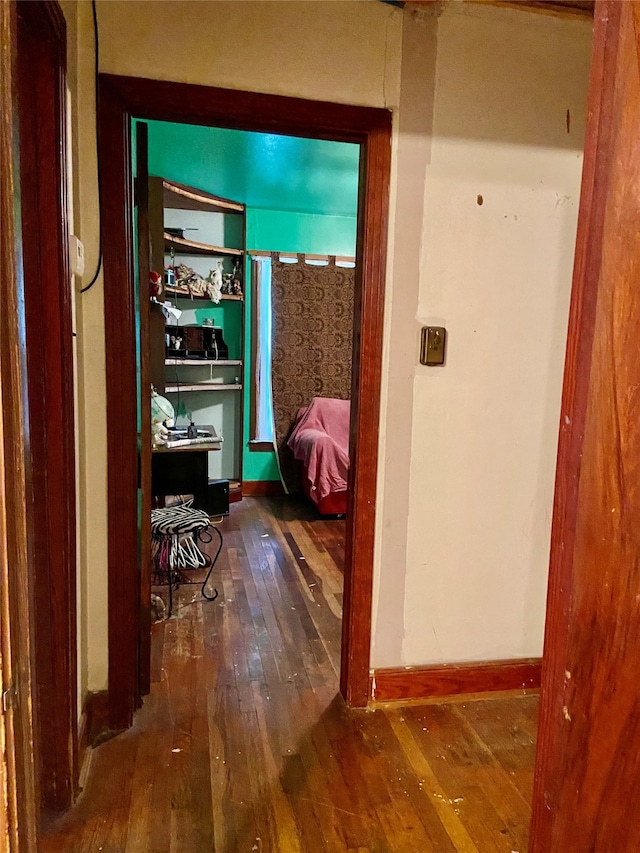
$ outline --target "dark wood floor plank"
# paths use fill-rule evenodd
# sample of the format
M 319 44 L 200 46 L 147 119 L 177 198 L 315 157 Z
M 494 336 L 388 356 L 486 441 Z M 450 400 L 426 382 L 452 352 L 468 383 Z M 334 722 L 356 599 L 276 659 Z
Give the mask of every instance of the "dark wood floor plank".
M 472 729 L 458 709 L 461 703 L 451 703 L 444 705 L 415 706 L 406 709 L 403 714 L 420 749 L 432 767 L 447 799 L 455 805 L 468 832 L 480 852 L 521 849 L 523 828 L 525 835 L 530 815 L 530 804 L 526 803 L 485 744 Z M 498 720 L 494 739 L 500 738 L 503 729 Z M 512 810 L 507 815 L 502 805 L 505 800 Z M 495 715 L 496 721 L 500 711 L 499 703 L 495 703 Z
M 457 710 L 462 713 L 481 739 L 486 743 L 491 743 L 491 751 L 495 759 L 509 776 L 526 804 L 531 804 L 533 793 L 533 768 L 535 761 L 538 697 L 523 697 L 519 703 L 501 702 L 496 706 L 492 701 L 483 701 L 458 705 Z
M 223 523 L 224 547 L 212 577 L 220 598 L 212 602 L 202 600 L 198 586 L 183 586 L 176 592 L 173 619 L 154 625 L 152 636 L 152 688 L 131 729 L 91 751 L 87 785 L 75 808 L 51 827 L 42 845 L 43 853 L 343 853 L 524 853 L 533 767 L 537 697 L 511 695 L 377 708 L 371 711 L 349 711 L 338 692 L 345 520 L 321 520 L 310 505 L 289 498 L 260 498 L 235 503 Z

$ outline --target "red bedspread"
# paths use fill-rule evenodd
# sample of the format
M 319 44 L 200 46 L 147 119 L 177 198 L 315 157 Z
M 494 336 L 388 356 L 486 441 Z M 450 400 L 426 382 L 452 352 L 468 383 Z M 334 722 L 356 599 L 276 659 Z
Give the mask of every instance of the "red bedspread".
M 287 443 L 297 459 L 303 462 L 306 474 L 311 484 L 311 497 L 317 503 L 331 492 L 346 491 L 349 465 L 349 434 L 350 400 L 314 397 L 309 405 L 299 410 L 293 430 Z

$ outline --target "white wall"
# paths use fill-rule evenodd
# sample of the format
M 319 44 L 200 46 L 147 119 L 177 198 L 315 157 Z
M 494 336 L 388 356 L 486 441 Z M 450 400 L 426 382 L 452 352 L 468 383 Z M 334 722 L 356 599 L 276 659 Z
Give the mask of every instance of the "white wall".
M 565 341 L 580 183 L 591 29 L 581 22 L 452 4 L 439 19 L 434 111 L 429 163 L 426 170 L 425 214 L 418 299 L 413 327 L 404 331 L 415 347 L 419 325 L 431 323 L 448 327 L 447 366 L 429 369 L 414 363 L 407 532 L 407 566 L 402 603 L 378 596 L 373 665 L 404 665 L 535 656 L 542 651 L 551 513 Z M 395 413 L 387 412 L 388 430 Z
M 399 10 L 378 2 L 137 2 L 98 2 L 102 71 L 390 108 L 394 111 L 393 165 L 383 375 L 378 509 L 376 535 L 373 665 L 379 666 L 526 655 L 540 653 L 560 384 L 580 167 L 590 35 L 589 24 L 492 8 L 454 9 L 440 18 Z M 86 538 L 82 557 L 87 586 L 87 684 L 90 690 L 106 686 L 106 447 L 102 281 L 80 300 L 81 444 L 83 490 L 80 505 Z M 76 228 L 87 245 L 89 268 L 97 246 L 91 52 L 90 4 L 66 2 L 65 15 L 78 17 L 78 76 L 76 138 Z M 439 371 L 418 365 L 418 334 L 422 322 L 439 317 L 450 330 L 449 361 Z M 566 134 L 565 109 L 571 108 L 571 134 Z
M 275 0 L 181 0 L 177 2 L 99 0 L 98 7 L 101 37 L 101 70 L 110 73 L 137 76 L 373 106 L 393 105 L 397 87 L 402 14 L 397 10 L 369 0 L 297 0 L 290 2 Z
M 78 479 L 77 512 L 79 525 L 78 572 L 78 660 L 80 697 L 84 692 L 105 689 L 107 684 L 107 562 L 106 543 L 107 529 L 105 371 L 103 291 L 101 275 L 95 286 L 85 294 L 75 293 L 77 364 Z M 70 92 L 73 172 L 72 176 L 73 206 L 72 230 L 85 244 L 86 273 L 83 280 L 75 280 L 82 287 L 94 274 L 98 260 L 98 212 L 92 28 L 90 3 L 62 0 L 61 5 L 67 21 L 68 61 L 68 85 Z

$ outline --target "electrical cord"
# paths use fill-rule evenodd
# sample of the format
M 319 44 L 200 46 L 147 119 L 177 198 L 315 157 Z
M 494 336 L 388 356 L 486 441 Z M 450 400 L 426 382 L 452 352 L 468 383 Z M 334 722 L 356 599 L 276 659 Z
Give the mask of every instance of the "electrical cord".
M 80 293 L 86 293 L 96 282 L 102 268 L 102 234 L 100 218 L 101 214 L 100 158 L 100 148 L 98 140 L 99 131 L 99 41 L 96 0 L 92 0 L 92 8 L 94 32 L 94 77 L 95 99 L 96 125 L 97 188 L 99 217 L 99 232 L 98 259 L 96 271 L 93 277 L 85 286 L 80 289 Z

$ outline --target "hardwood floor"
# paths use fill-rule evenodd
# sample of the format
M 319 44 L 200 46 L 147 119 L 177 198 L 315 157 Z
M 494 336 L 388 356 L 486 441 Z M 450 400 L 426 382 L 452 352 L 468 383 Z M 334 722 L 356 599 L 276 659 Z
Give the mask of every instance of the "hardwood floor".
M 321 521 L 290 499 L 245 498 L 223 523 L 225 545 L 215 577 L 221 598 L 211 603 L 202 600 L 197 586 L 180 588 L 174 618 L 153 626 L 152 689 L 130 730 L 92 750 L 84 790 L 76 806 L 50 830 L 42 846 L 43 853 L 206 853 L 337 853 L 526 852 L 532 788 L 538 696 L 505 695 L 349 712 L 338 693 L 344 521 Z

